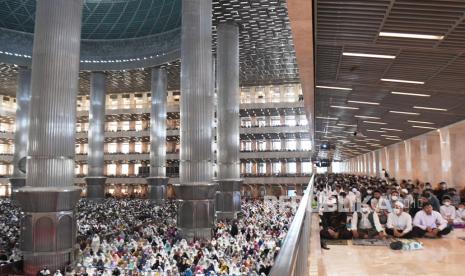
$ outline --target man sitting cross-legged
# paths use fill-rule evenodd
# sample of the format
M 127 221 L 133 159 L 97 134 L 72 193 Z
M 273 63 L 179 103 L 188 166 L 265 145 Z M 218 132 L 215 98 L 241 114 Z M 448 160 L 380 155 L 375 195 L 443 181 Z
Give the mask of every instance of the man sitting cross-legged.
M 433 210 L 433 208 L 430 202 L 423 203 L 423 209 L 415 214 L 413 222 L 413 226 L 412 234 L 417 237 L 439 238 L 443 235 L 447 235 L 451 230 L 450 226 L 448 226 L 448 222 L 443 218 L 439 212 Z
M 412 219 L 409 213 L 403 211 L 404 206 L 402 202 L 398 201 L 395 202 L 393 212 L 389 213 L 386 226 L 386 233 L 393 236 L 397 238 L 412 238 Z
M 351 224 L 352 234 L 354 238 L 385 238 L 384 230 L 379 221 L 378 215 L 369 207 L 369 205 L 364 203 L 361 207 L 361 212 L 354 212 L 352 218 Z

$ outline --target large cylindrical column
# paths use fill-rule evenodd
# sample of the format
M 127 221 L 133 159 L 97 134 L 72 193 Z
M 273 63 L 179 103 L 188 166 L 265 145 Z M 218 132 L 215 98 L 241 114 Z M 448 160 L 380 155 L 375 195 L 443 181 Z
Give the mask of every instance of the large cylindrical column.
M 166 176 L 166 127 L 167 113 L 166 109 L 167 99 L 167 75 L 165 69 L 159 68 L 152 68 L 151 85 L 151 97 L 150 132 L 150 177 L 146 178 L 148 185 L 148 198 L 158 203 L 163 202 L 166 198 L 166 188 L 169 179 Z
M 219 191 L 217 195 L 217 214 L 219 218 L 234 218 L 240 210 L 241 197 L 240 192 L 241 189 L 239 151 L 240 142 L 239 131 L 240 124 L 239 111 L 240 100 L 239 81 L 239 30 L 238 25 L 232 22 L 219 24 L 217 30 L 218 34 L 217 45 L 217 86 L 218 90 L 217 95 L 218 102 L 217 113 L 218 120 L 217 131 L 217 139 L 218 147 L 217 154 Z
M 189 239 L 194 238 L 210 238 L 214 221 L 214 199 L 217 185 L 212 183 L 213 170 L 212 165 L 212 130 L 213 108 L 213 91 L 212 54 L 211 50 L 212 38 L 212 0 L 182 0 L 181 67 L 181 105 L 180 110 L 181 128 L 180 135 L 181 141 L 180 164 L 180 184 L 174 186 L 180 205 L 178 209 L 178 226 L 183 236 Z
M 12 191 L 25 186 L 26 181 L 25 164 L 27 154 L 27 150 L 29 130 L 30 121 L 29 120 L 29 112 L 31 96 L 31 70 L 27 68 L 20 68 L 18 76 L 18 87 L 16 93 L 16 119 L 15 142 L 13 162 L 14 167 L 13 174 L 10 180 Z
M 25 214 L 21 231 L 21 244 L 24 257 L 24 271 L 26 275 L 35 275 L 44 265 L 52 271 L 63 268 L 72 261 L 72 255 L 76 234 L 76 223 L 74 208 L 80 196 L 80 189 L 74 186 L 74 166 L 76 106 L 78 87 L 82 0 L 37 0 L 36 5 L 32 69 L 30 117 L 27 168 L 27 186 L 18 189 L 16 196 Z
M 102 200 L 104 196 L 106 177 L 104 177 L 104 151 L 105 99 L 106 74 L 102 72 L 92 72 L 90 82 L 91 87 L 90 92 L 89 126 L 88 137 L 88 175 L 85 179 L 87 186 L 87 198 L 94 200 Z

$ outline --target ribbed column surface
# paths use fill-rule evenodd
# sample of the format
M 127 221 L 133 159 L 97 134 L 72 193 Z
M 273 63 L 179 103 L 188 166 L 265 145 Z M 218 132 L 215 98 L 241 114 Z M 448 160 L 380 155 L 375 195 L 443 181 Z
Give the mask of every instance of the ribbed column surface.
M 151 145 L 150 148 L 150 176 L 154 177 L 158 176 L 162 177 L 166 176 L 166 122 L 167 114 L 166 110 L 167 96 L 167 78 L 166 71 L 161 68 L 152 68 L 151 85 L 151 97 L 150 132 Z
M 89 120 L 88 143 L 88 177 L 103 176 L 104 168 L 104 135 L 105 113 L 105 89 L 106 75 L 102 72 L 91 72 L 91 84 L 90 99 Z
M 239 88 L 239 31 L 238 26 L 234 23 L 223 23 L 218 25 L 217 54 L 217 88 L 218 102 L 217 115 L 218 119 L 217 132 L 217 138 L 218 148 L 217 152 L 218 172 L 218 179 L 240 179 L 239 147 L 240 143 L 239 134 L 240 121 L 239 116 L 240 95 Z
M 181 128 L 180 135 L 181 141 L 180 164 L 180 184 L 186 184 L 203 183 L 212 181 L 212 142 L 213 94 L 212 54 L 211 50 L 212 38 L 211 30 L 212 26 L 212 0 L 182 0 L 182 27 L 181 50 L 181 103 L 180 110 Z
M 25 173 L 21 172 L 18 165 L 19 161 L 23 158 L 27 156 L 27 150 L 29 130 L 30 121 L 29 120 L 29 112 L 31 97 L 31 70 L 26 68 L 20 68 L 18 76 L 18 86 L 16 94 L 16 115 L 15 122 L 16 126 L 15 135 L 15 142 L 13 162 L 14 168 L 13 177 L 26 177 Z
M 32 93 L 30 117 L 30 127 L 28 151 L 29 152 L 27 182 L 29 186 L 38 187 L 49 187 L 70 186 L 74 185 L 75 124 L 76 118 L 76 100 L 78 88 L 78 82 L 82 0 L 64 0 L 60 1 L 48 0 L 37 0 L 33 51 L 32 74 Z

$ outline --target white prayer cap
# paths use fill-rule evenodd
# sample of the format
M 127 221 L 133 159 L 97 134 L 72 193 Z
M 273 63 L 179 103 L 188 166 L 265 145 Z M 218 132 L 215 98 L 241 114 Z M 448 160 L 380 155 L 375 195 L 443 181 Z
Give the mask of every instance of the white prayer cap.
M 396 201 L 395 204 L 395 206 L 397 206 L 401 208 L 404 208 L 404 204 L 402 202 L 398 201 Z

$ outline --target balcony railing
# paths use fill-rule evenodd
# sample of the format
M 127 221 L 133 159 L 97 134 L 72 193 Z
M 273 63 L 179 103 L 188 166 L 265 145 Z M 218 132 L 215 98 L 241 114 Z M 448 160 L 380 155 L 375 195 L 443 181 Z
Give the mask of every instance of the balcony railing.
M 280 252 L 277 257 L 269 275 L 274 276 L 294 275 L 299 276 L 308 274 L 310 266 L 309 259 L 310 250 L 312 219 L 312 207 L 311 205 L 313 193 L 314 175 L 313 175 L 301 201 L 299 207 L 287 234 Z

